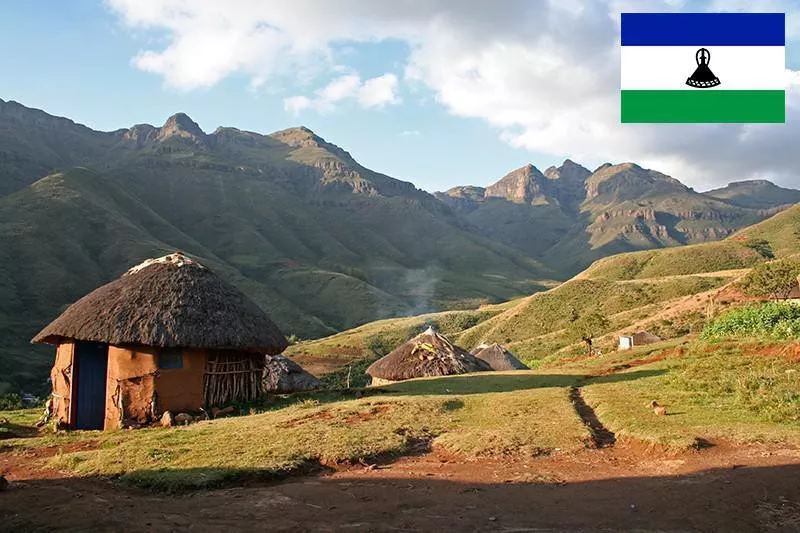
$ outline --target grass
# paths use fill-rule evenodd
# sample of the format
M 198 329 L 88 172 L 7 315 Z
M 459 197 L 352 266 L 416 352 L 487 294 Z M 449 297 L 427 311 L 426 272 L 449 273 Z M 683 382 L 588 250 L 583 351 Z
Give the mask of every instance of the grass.
M 253 414 L 169 429 L 143 429 L 139 431 L 50 433 L 31 438 L 8 438 L 1 442 L 7 452 L 54 445 L 61 451 L 47 461 L 48 466 L 86 476 L 113 476 L 142 487 L 173 492 L 217 486 L 242 477 L 274 478 L 344 462 L 373 462 L 431 450 L 466 460 L 494 457 L 521 459 L 554 452 L 569 453 L 582 449 L 590 436 L 569 400 L 569 389 L 577 384 L 603 424 L 623 439 L 634 439 L 677 448 L 692 446 L 698 437 L 711 441 L 800 443 L 800 380 L 796 368 L 800 344 L 783 342 L 709 343 L 685 338 L 596 357 L 550 360 L 534 371 L 488 373 L 412 380 L 366 391 L 362 398 L 359 391 L 310 393 L 274 399 L 254 406 Z M 7 412 L 13 424 L 30 425 L 38 416 L 37 410 Z M 645 405 L 654 398 L 667 408 L 668 416 L 658 417 Z M 606 373 L 587 380 L 586 375 Z
M 526 373 L 492 373 L 410 381 L 388 387 L 385 394 L 338 401 L 336 397 L 307 395 L 304 401 L 259 414 L 205 422 L 171 429 L 146 429 L 130 432 L 77 432 L 30 439 L 12 439 L 5 442 L 17 447 L 60 446 L 66 450 L 49 460 L 50 467 L 72 471 L 80 475 L 117 476 L 136 485 L 168 491 L 216 486 L 231 478 L 246 476 L 274 477 L 305 470 L 318 465 L 398 456 L 432 448 L 471 459 L 488 456 L 530 457 L 558 449 L 567 451 L 581 448 L 588 434 L 568 401 L 568 387 L 577 377 Z M 68 452 L 67 443 L 95 441 L 96 449 Z
M 621 436 L 676 447 L 691 446 L 698 437 L 712 441 L 721 440 L 745 443 L 762 442 L 777 442 L 800 443 L 800 379 L 797 375 L 796 360 L 779 355 L 783 349 L 794 353 L 794 345 L 785 343 L 768 345 L 755 342 L 720 345 L 692 342 L 673 352 L 673 356 L 646 366 L 624 371 L 631 372 L 644 368 L 661 371 L 661 373 L 633 381 L 611 382 L 599 380 L 584 387 L 584 396 L 607 427 Z M 658 418 L 646 405 L 654 399 L 667 408 L 668 416 Z M 657 354 L 660 350 L 647 349 L 630 355 L 639 358 Z

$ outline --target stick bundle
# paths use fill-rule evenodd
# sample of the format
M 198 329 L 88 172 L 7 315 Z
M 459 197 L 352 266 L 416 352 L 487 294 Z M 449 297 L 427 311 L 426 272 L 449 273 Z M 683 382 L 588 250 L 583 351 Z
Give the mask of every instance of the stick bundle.
M 263 370 L 263 356 L 250 354 L 218 352 L 211 352 L 208 357 L 204 379 L 204 400 L 207 407 L 219 406 L 235 402 L 245 402 L 255 400 L 261 393 L 261 382 Z

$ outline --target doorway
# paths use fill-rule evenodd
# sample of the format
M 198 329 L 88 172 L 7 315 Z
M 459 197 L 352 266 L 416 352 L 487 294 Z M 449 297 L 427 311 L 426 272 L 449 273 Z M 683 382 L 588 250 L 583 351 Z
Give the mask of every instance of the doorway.
M 75 410 L 74 419 L 74 429 L 93 430 L 100 430 L 104 429 L 106 394 L 106 385 L 108 361 L 108 344 L 82 341 L 75 344 L 74 377 L 73 383 L 74 391 L 73 405 Z

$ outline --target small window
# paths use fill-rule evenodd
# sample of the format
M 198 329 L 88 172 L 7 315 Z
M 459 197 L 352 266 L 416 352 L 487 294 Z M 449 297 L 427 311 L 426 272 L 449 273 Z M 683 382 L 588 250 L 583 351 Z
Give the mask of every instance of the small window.
M 161 350 L 158 360 L 159 369 L 179 369 L 183 368 L 183 354 L 181 348 L 166 348 Z

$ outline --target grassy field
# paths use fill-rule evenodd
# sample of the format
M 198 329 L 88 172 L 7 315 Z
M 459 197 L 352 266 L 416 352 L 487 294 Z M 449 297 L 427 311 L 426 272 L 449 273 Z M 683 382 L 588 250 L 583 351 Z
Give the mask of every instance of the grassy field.
M 275 477 L 342 462 L 372 462 L 431 450 L 468 460 L 484 457 L 528 458 L 551 453 L 573 453 L 585 447 L 591 436 L 569 400 L 570 388 L 577 386 L 602 423 L 622 439 L 632 439 L 678 448 L 693 446 L 701 439 L 713 442 L 782 442 L 800 445 L 800 381 L 796 369 L 800 346 L 792 342 L 711 343 L 681 340 L 591 358 L 581 357 L 549 363 L 534 371 L 477 374 L 408 381 L 368 391 L 365 396 L 332 391 L 271 400 L 254 407 L 251 415 L 197 423 L 186 427 L 110 432 L 45 433 L 37 437 L 3 439 L 0 444 L 7 453 L 24 453 L 26 449 L 50 446 L 60 450 L 42 464 L 79 475 L 113 476 L 143 487 L 172 491 L 209 487 L 243 476 Z M 39 412 L 21 411 L 4 413 L 16 429 L 30 426 Z M 660 418 L 645 406 L 653 398 L 666 407 L 668 415 Z
M 653 371 L 652 375 L 633 381 L 591 382 L 583 389 L 584 397 L 607 427 L 621 437 L 678 447 L 693 446 L 698 437 L 711 441 L 723 440 L 741 443 L 766 442 L 800 442 L 800 378 L 797 374 L 798 346 L 792 343 L 764 344 L 752 341 L 748 343 L 710 344 L 699 342 L 668 348 L 641 350 L 634 355 L 639 359 L 655 358 L 666 349 L 671 356 L 647 365 L 622 371 L 621 375 L 646 368 Z M 652 399 L 667 408 L 667 417 L 657 417 L 647 405 Z
M 316 465 L 397 456 L 433 448 L 472 458 L 498 455 L 533 456 L 559 448 L 572 451 L 581 447 L 589 434 L 567 401 L 568 386 L 576 381 L 575 375 L 557 375 L 489 373 L 432 380 L 416 380 L 387 388 L 385 393 L 347 400 L 335 394 L 308 395 L 292 405 L 276 404 L 268 411 L 253 415 L 198 423 L 169 430 L 148 429 L 132 432 L 80 432 L 30 439 L 5 439 L 6 447 L 60 446 L 64 451 L 48 461 L 50 466 L 84 475 L 120 476 L 134 484 L 166 490 L 213 486 L 229 478 L 246 475 L 275 476 L 303 470 Z M 75 442 L 92 442 L 97 448 L 89 451 L 69 451 Z

